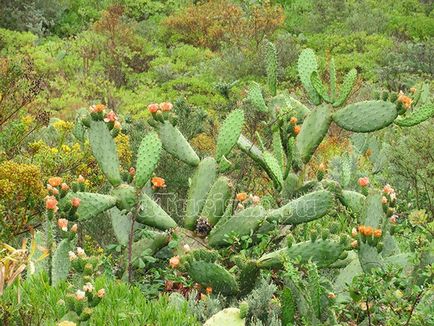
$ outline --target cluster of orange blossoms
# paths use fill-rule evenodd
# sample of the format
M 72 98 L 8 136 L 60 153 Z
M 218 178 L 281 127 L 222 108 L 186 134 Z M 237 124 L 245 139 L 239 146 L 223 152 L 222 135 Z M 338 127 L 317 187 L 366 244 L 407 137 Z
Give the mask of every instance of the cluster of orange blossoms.
M 363 187 L 367 187 L 369 184 L 369 178 L 367 177 L 361 177 L 363 178 L 359 178 L 358 181 L 359 186 Z
M 380 238 L 382 235 L 382 230 L 380 229 L 375 229 L 369 226 L 360 225 L 359 227 L 358 225 L 358 232 L 367 237 L 375 236 L 373 237 L 375 238 Z
M 163 102 L 159 104 L 155 103 L 153 103 L 148 105 L 148 111 L 151 113 L 156 113 L 160 110 L 163 112 L 168 112 L 172 110 L 173 106 L 173 104 L 169 102 Z
M 299 134 L 301 130 L 301 126 L 299 125 L 297 125 L 298 119 L 295 117 L 291 117 L 290 119 L 290 123 L 293 127 L 293 131 L 295 135 L 298 135 Z

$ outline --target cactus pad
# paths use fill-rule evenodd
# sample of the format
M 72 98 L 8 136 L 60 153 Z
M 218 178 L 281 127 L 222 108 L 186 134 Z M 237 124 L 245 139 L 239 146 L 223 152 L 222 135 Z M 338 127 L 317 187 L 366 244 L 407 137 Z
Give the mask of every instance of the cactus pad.
M 213 247 L 221 247 L 227 245 L 226 236 L 233 232 L 240 236 L 247 235 L 254 231 L 259 227 L 260 223 L 264 220 L 266 211 L 262 206 L 253 206 L 255 207 L 250 207 L 239 212 L 225 222 L 224 224 L 220 225 L 220 224 L 213 228 L 208 238 L 209 245 Z
M 141 198 L 140 207 L 141 208 L 137 216 L 137 221 L 144 224 L 154 227 L 161 230 L 166 230 L 177 226 L 176 222 L 172 218 L 152 199 L 147 195 L 143 193 Z
M 340 106 L 345 103 L 353 88 L 357 78 L 357 70 L 355 69 L 351 69 L 347 74 L 344 79 L 343 83 L 340 90 L 340 94 L 336 101 L 333 104 L 334 108 Z
M 158 163 L 160 157 L 162 144 L 156 133 L 153 132 L 146 135 L 143 139 L 138 150 L 137 162 L 136 167 L 135 184 L 137 188 L 142 188 L 150 178 L 152 174 Z
M 311 49 L 306 49 L 301 52 L 298 61 L 298 71 L 299 77 L 312 103 L 316 105 L 320 104 L 320 98 L 318 94 L 312 84 L 310 79 L 313 72 L 318 70 L 317 60 L 314 51 Z
M 114 186 L 121 184 L 121 177 L 119 169 L 119 161 L 117 153 L 116 145 L 106 125 L 103 121 L 92 121 L 89 130 L 89 140 L 93 154 L 103 172 L 109 181 Z
M 86 220 L 92 218 L 105 211 L 115 206 L 117 202 L 117 198 L 113 196 L 92 193 L 80 192 L 75 193 L 69 192 L 60 202 L 60 209 L 73 198 L 76 197 L 80 199 L 80 205 L 77 210 L 77 213 L 79 220 Z
M 201 215 L 202 217 L 206 218 L 211 225 L 215 225 L 219 220 L 222 216 L 225 210 L 227 203 L 229 202 L 232 191 L 230 184 L 230 180 L 226 177 L 222 176 L 215 181 L 210 190 L 206 199 Z
M 306 118 L 302 126 L 300 134 L 296 138 L 296 146 L 299 153 L 303 162 L 306 163 L 308 162 L 318 146 L 326 135 L 332 119 L 328 107 L 324 105 L 319 107 L 314 111 L 311 112 Z
M 277 79 L 277 71 L 278 67 L 277 52 L 275 47 L 273 43 L 269 42 L 267 42 L 266 47 L 266 59 L 265 57 L 266 63 L 267 81 L 270 92 L 273 96 L 276 95 Z
M 273 174 L 269 177 L 271 177 L 275 184 L 275 188 L 280 189 L 281 189 L 283 182 L 283 177 L 282 168 L 278 161 L 274 155 L 267 151 L 266 150 L 263 154 L 264 160 L 269 170 Z
M 198 261 L 194 260 L 186 264 L 187 272 L 192 279 L 194 281 L 200 284 L 205 287 L 211 287 L 215 293 L 221 293 L 225 295 L 233 295 L 238 291 L 238 287 L 234 277 L 223 267 L 215 263 L 208 262 L 204 261 Z
M 166 120 L 164 123 L 158 123 L 156 127 L 163 147 L 166 151 L 180 160 L 192 166 L 196 166 L 199 164 L 200 160 L 196 153 L 179 130 Z
M 329 97 L 326 87 L 323 84 L 317 71 L 313 71 L 310 78 L 311 79 L 311 83 L 314 88 L 321 98 L 328 103 L 332 102 L 331 101 L 330 95 Z
M 290 202 L 284 206 L 277 209 L 270 210 L 267 215 L 267 220 L 276 220 L 282 224 L 294 224 L 294 225 L 311 221 L 322 217 L 327 214 L 334 204 L 333 196 L 329 191 L 322 190 L 310 193 Z
M 249 88 L 248 95 L 248 99 L 258 111 L 263 112 L 268 112 L 268 109 L 266 105 L 262 94 L 261 89 L 259 84 L 255 82 L 252 82 Z
M 215 180 L 216 176 L 217 165 L 215 159 L 210 157 L 207 157 L 201 161 L 194 174 L 191 183 L 188 195 L 185 217 L 184 226 L 188 229 L 192 230 L 196 227 L 196 222 L 203 207 L 208 194 Z
M 240 310 L 236 308 L 227 308 L 218 312 L 205 322 L 204 326 L 244 326 L 245 324 L 245 320 L 241 317 Z
M 170 238 L 168 234 L 164 233 L 149 231 L 146 236 L 138 241 L 134 242 L 132 246 L 132 255 L 133 259 L 140 257 L 144 255 L 148 256 L 154 254 L 169 243 Z
M 70 264 L 68 253 L 72 248 L 70 241 L 67 239 L 63 239 L 58 245 L 53 255 L 52 262 L 52 282 L 54 286 L 67 278 L 69 272 Z
M 117 207 L 121 210 L 129 210 L 135 206 L 137 202 L 137 198 L 136 189 L 133 187 L 127 184 L 122 184 L 112 190 L 111 195 L 117 198 Z
M 227 117 L 220 128 L 217 140 L 216 151 L 216 160 L 219 161 L 222 157 L 227 155 L 235 145 L 240 136 L 241 131 L 244 123 L 244 112 L 239 109 L 238 110 L 232 111 Z
M 342 128 L 350 131 L 359 132 L 372 132 L 386 127 L 394 121 L 398 114 L 394 103 L 379 100 L 377 101 L 365 101 L 348 105 L 333 114 L 333 120 Z
M 131 220 L 126 214 L 121 212 L 116 206 L 107 211 L 107 215 L 110 217 L 112 225 L 113 231 L 119 244 L 125 245 L 128 243 L 129 235 L 131 228 Z
M 415 110 L 407 114 L 405 117 L 396 119 L 395 122 L 398 126 L 405 127 L 411 127 L 419 124 L 433 117 L 434 115 L 434 104 L 429 103 L 431 104 L 426 104 Z

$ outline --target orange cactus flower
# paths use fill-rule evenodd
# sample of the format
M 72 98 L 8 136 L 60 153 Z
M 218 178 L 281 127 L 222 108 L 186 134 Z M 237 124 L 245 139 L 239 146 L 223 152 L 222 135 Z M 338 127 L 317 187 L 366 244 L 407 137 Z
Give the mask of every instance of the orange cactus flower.
M 59 219 L 58 219 L 57 223 L 59 228 L 66 232 L 67 230 L 68 220 L 63 218 Z
M 52 188 L 51 190 L 51 194 L 55 196 L 57 196 L 59 194 L 59 190 L 56 188 Z
M 395 192 L 393 188 L 388 184 L 386 184 L 383 189 L 383 192 L 387 194 L 390 194 Z
M 114 124 L 113 128 L 114 127 L 116 129 L 120 130 L 121 128 L 121 123 L 119 121 L 115 121 Z
M 152 185 L 152 189 L 154 189 L 154 190 L 158 188 L 165 188 L 166 186 L 165 181 L 166 180 L 160 177 L 153 177 L 151 180 Z
M 85 182 L 85 178 L 81 175 L 79 175 L 78 179 L 77 177 L 77 182 L 80 183 L 84 183 Z
M 134 167 L 130 167 L 129 172 L 130 175 L 133 176 L 136 174 L 136 169 Z
M 351 242 L 351 247 L 354 249 L 358 247 L 358 242 L 359 241 L 355 240 Z
M 361 187 L 365 187 L 369 185 L 369 178 L 367 177 L 363 177 L 358 179 L 358 183 Z
M 330 299 L 335 299 L 336 298 L 336 294 L 335 294 L 331 292 L 329 293 L 328 293 L 327 297 Z
M 90 111 L 94 113 L 104 112 L 103 111 L 105 110 L 106 106 L 103 104 L 95 104 L 97 105 L 93 105 L 90 107 Z
M 46 200 L 46 209 L 51 210 L 57 211 L 57 206 L 58 202 L 55 197 L 51 196 L 48 196 Z
M 364 229 L 364 233 L 363 234 L 368 237 L 372 235 L 373 233 L 373 228 L 369 226 Z
M 48 179 L 48 183 L 53 187 L 58 187 L 62 182 L 62 178 L 60 177 L 52 177 Z
M 354 239 L 356 237 L 358 233 L 356 228 L 353 228 L 351 234 Z
M 292 130 L 294 130 L 294 134 L 297 135 L 299 134 L 301 130 L 301 126 L 297 126 L 299 125 L 293 127 L 295 128 Z
M 103 298 L 105 296 L 105 292 L 106 293 L 104 288 L 102 288 L 97 291 L 97 295 L 99 298 Z
M 61 190 L 64 191 L 68 191 L 70 188 L 66 183 L 62 183 L 61 186 Z
M 245 201 L 248 197 L 247 193 L 245 192 L 240 192 L 242 193 L 238 193 L 236 196 L 236 199 L 240 202 L 241 202 Z
M 80 198 L 75 197 L 71 199 L 71 203 L 73 207 L 79 207 L 81 201 Z
M 85 292 L 80 290 L 77 290 L 75 296 L 75 297 L 77 301 L 81 301 L 85 299 Z
M 159 108 L 160 106 L 160 109 L 164 112 L 168 112 L 172 110 L 173 106 L 173 104 L 169 102 L 162 102 L 164 103 L 160 103 Z
M 389 218 L 389 222 L 393 224 L 396 224 L 397 222 L 397 215 L 393 215 Z
M 180 262 L 180 258 L 179 256 L 175 256 L 171 258 L 170 257 L 169 263 L 172 268 L 177 268 L 179 266 Z
M 366 227 L 363 225 L 359 225 L 358 227 L 358 231 L 362 234 L 364 234 L 364 231 Z
M 382 230 L 380 229 L 375 229 L 373 233 L 375 238 L 380 238 L 382 235 Z
M 149 104 L 148 107 L 148 111 L 151 113 L 156 113 L 159 109 L 159 105 L 156 103 L 151 103 L 153 104 Z
M 118 118 L 114 111 L 111 111 L 107 113 L 104 119 L 105 122 L 113 122 L 113 123 L 118 120 Z
M 206 293 L 209 294 L 211 294 L 213 290 L 212 287 L 207 287 L 206 289 Z
M 290 120 L 290 124 L 292 125 L 296 125 L 296 124 L 298 121 L 299 120 L 295 117 L 291 117 Z
M 387 197 L 383 196 L 382 197 L 382 204 L 384 204 L 384 205 L 388 203 L 388 201 Z
M 404 94 L 401 90 L 398 97 L 398 101 L 402 103 L 406 109 L 409 109 L 411 107 L 413 100 L 409 97 L 405 95 Z

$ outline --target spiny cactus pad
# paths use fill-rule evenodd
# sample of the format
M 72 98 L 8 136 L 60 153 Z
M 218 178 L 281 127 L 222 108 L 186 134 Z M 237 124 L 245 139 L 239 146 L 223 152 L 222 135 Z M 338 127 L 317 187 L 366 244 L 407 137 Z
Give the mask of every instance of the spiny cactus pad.
M 217 172 L 217 165 L 215 159 L 210 157 L 207 157 L 201 161 L 195 172 L 191 181 L 191 185 L 189 190 L 186 209 L 185 215 L 184 226 L 188 229 L 192 230 L 196 227 L 196 222 L 203 207 L 204 206 L 207 195 L 215 180 Z
M 91 193 L 83 192 L 79 192 L 75 193 L 69 192 L 60 202 L 59 208 L 65 207 L 65 204 L 69 203 L 72 198 L 76 197 L 80 199 L 80 205 L 77 210 L 78 220 L 86 220 L 92 218 L 105 211 L 115 206 L 117 202 L 117 198 L 113 196 Z
M 103 121 L 91 121 L 89 132 L 89 140 L 93 154 L 103 172 L 109 181 L 114 186 L 119 185 L 122 181 L 119 169 L 119 161 L 116 148 L 116 145 L 106 125 Z
M 205 322 L 204 326 L 244 326 L 245 324 L 245 320 L 241 318 L 240 314 L 240 310 L 237 308 L 227 308 L 218 312 Z
M 121 212 L 117 207 L 114 207 L 107 211 L 107 212 L 112 224 L 113 231 L 119 244 L 125 245 L 128 243 L 129 235 L 131 228 L 131 220 L 126 213 Z
M 377 100 L 379 101 L 367 101 L 351 104 L 339 110 L 333 114 L 333 121 L 342 128 L 350 131 L 359 132 L 372 132 L 386 127 L 394 121 L 398 114 L 395 104 L 385 101 Z
M 282 168 L 275 156 L 271 153 L 267 151 L 266 150 L 263 154 L 264 160 L 269 170 L 272 174 L 271 176 L 275 184 L 275 188 L 280 189 L 281 189 L 283 182 L 283 177 Z
M 152 175 L 152 174 L 158 163 L 160 157 L 162 145 L 160 140 L 155 132 L 153 132 L 146 135 L 143 139 L 138 150 L 137 162 L 136 167 L 135 184 L 137 188 L 142 188 Z
M 357 70 L 355 69 L 351 69 L 347 74 L 344 79 L 343 83 L 340 89 L 340 93 L 338 98 L 337 99 L 333 104 L 334 108 L 340 106 L 345 103 L 353 88 L 357 78 Z
M 296 99 L 290 96 L 286 96 L 286 99 L 289 104 L 291 108 L 295 113 L 295 116 L 300 120 L 305 118 L 311 111 L 306 106 Z
M 273 153 L 283 173 L 284 170 L 285 164 L 285 157 L 281 139 L 280 132 L 281 131 L 277 130 L 273 132 L 272 146 L 273 144 Z M 283 175 L 282 178 L 283 180 Z
M 326 268 L 338 260 L 339 260 L 343 252 L 347 249 L 347 245 L 331 239 L 319 239 L 313 242 L 311 241 L 301 242 L 293 245 L 289 248 L 286 247 L 276 251 L 266 254 L 259 259 L 257 263 L 260 268 L 277 268 L 281 267 L 285 258 L 296 259 L 297 257 L 301 258 L 301 263 L 306 263 L 311 260 L 312 262 L 316 263 L 319 268 Z
M 180 160 L 190 165 L 195 166 L 199 165 L 200 159 L 196 153 L 179 130 L 166 120 L 164 123 L 158 123 L 156 127 L 163 147 L 166 151 Z
M 176 222 L 156 203 L 156 202 L 143 192 L 140 203 L 140 210 L 137 216 L 137 221 L 146 225 L 154 227 L 161 230 L 166 230 L 177 226 Z
M 170 238 L 168 234 L 164 233 L 149 231 L 145 237 L 133 243 L 132 248 L 132 255 L 133 259 L 140 257 L 144 255 L 148 256 L 154 254 L 169 243 Z
M 336 74 L 336 68 L 334 58 L 331 58 L 329 65 L 329 75 L 330 93 L 330 97 L 332 101 L 334 101 L 336 96 L 336 79 L 337 81 Z
M 208 238 L 209 245 L 213 247 L 221 247 L 227 245 L 227 240 L 226 236 L 233 232 L 240 236 L 247 235 L 256 230 L 262 221 L 264 220 L 266 211 L 262 206 L 253 206 L 255 207 L 250 207 L 239 212 L 225 222 L 224 224 L 220 225 L 220 224 L 213 228 Z
M 341 203 L 346 207 L 352 211 L 352 213 L 356 215 L 360 219 L 362 215 L 363 211 L 364 203 L 366 198 L 363 194 L 356 192 L 347 190 L 343 190 L 342 193 L 343 195 L 341 199 Z
M 298 61 L 298 71 L 299 77 L 309 97 L 313 104 L 318 105 L 320 102 L 320 98 L 318 94 L 312 84 L 310 79 L 313 72 L 318 70 L 317 60 L 314 51 L 311 49 L 306 49 L 301 52 Z
M 244 123 L 244 112 L 239 109 L 238 110 L 232 111 L 227 117 L 220 128 L 219 133 L 217 140 L 216 151 L 216 160 L 219 161 L 222 157 L 227 155 L 235 145 L 240 136 L 241 131 Z
M 217 264 L 204 261 L 198 261 L 194 260 L 186 264 L 187 272 L 192 279 L 194 281 L 200 284 L 205 287 L 211 287 L 215 293 L 221 293 L 225 295 L 233 295 L 238 291 L 238 287 L 235 279 L 230 272 L 229 272 L 223 267 Z
M 220 176 L 214 183 L 211 188 L 206 199 L 201 215 L 202 217 L 206 218 L 211 225 L 215 225 L 219 220 L 222 216 L 225 210 L 226 206 L 229 201 L 232 191 L 230 184 L 230 180 L 226 177 Z
M 434 115 L 434 104 L 430 103 L 422 106 L 409 113 L 406 114 L 403 118 L 399 118 L 395 120 L 395 124 L 402 127 L 411 127 L 419 124 L 433 117 Z
M 52 262 L 52 281 L 53 285 L 57 284 L 61 281 L 66 279 L 68 275 L 70 266 L 70 262 L 68 254 L 69 251 L 72 250 L 71 242 L 67 239 L 63 239 L 58 245 L 53 255 Z
M 273 43 L 269 42 L 267 42 L 266 47 L 266 64 L 267 80 L 268 86 L 270 91 L 273 96 L 276 94 L 277 80 L 277 70 L 278 66 L 277 57 L 277 52 L 275 47 Z
M 275 220 L 282 224 L 300 224 L 320 218 L 327 214 L 334 204 L 333 196 L 329 191 L 323 190 L 313 192 L 300 197 L 277 209 L 270 210 L 267 214 L 267 220 L 271 221 Z
M 255 82 L 252 82 L 249 88 L 248 95 L 248 99 L 258 111 L 263 112 L 268 112 L 268 109 L 265 103 L 265 101 L 262 94 L 261 88 L 259 84 Z
M 320 96 L 322 99 L 328 103 L 332 102 L 331 101 L 330 95 L 329 97 L 326 87 L 323 84 L 317 71 L 313 71 L 311 77 L 310 76 L 312 86 L 313 86 L 316 91 Z
M 133 187 L 127 184 L 122 184 L 112 190 L 111 195 L 117 198 L 117 207 L 121 210 L 129 210 L 135 206 L 137 202 L 137 196 L 136 189 Z
M 311 112 L 306 118 L 302 126 L 300 134 L 296 138 L 296 147 L 300 154 L 301 158 L 304 163 L 308 162 L 318 146 L 326 135 L 332 119 L 330 112 L 327 106 L 324 105 L 319 107 L 314 111 Z

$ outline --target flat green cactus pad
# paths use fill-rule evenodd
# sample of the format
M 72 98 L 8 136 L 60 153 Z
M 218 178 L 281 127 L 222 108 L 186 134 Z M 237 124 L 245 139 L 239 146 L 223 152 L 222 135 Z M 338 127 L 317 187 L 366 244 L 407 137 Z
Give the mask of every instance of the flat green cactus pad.
M 152 174 L 158 163 L 160 157 L 162 145 L 160 140 L 155 132 L 153 132 L 146 135 L 143 139 L 140 145 L 138 152 L 136 168 L 135 184 L 137 188 L 142 188 L 150 178 Z
M 103 172 L 109 181 L 114 186 L 119 185 L 122 181 L 119 169 L 119 161 L 116 148 L 116 145 L 106 125 L 103 121 L 91 121 L 89 132 L 89 140 L 93 154 Z
M 168 234 L 164 233 L 149 231 L 146 236 L 138 241 L 134 242 L 132 246 L 132 255 L 133 259 L 140 257 L 144 255 L 148 256 L 154 254 L 169 243 L 170 237 Z
M 302 196 L 277 209 L 270 210 L 267 214 L 267 220 L 271 221 L 275 220 L 282 224 L 300 224 L 320 218 L 327 214 L 334 204 L 333 195 L 328 191 L 324 190 L 320 190 Z
M 339 110 L 333 114 L 333 121 L 342 128 L 350 131 L 359 132 L 372 132 L 386 127 L 394 121 L 398 114 L 395 104 L 385 101 L 378 100 L 376 101 L 367 101 L 351 104 Z
M 245 324 L 245 320 L 240 317 L 240 310 L 237 308 L 227 308 L 220 311 L 205 322 L 204 326 L 244 326 Z
M 147 195 L 143 192 L 140 204 L 141 208 L 137 216 L 137 221 L 144 224 L 157 228 L 161 230 L 166 230 L 177 226 L 176 222 L 172 218 L 152 199 Z
M 434 104 L 430 103 L 424 105 L 417 109 L 409 113 L 407 113 L 405 117 L 396 119 L 395 124 L 402 127 L 411 127 L 419 124 L 433 117 L 434 115 Z
M 67 239 L 63 239 L 58 245 L 53 255 L 52 262 L 52 282 L 54 286 L 61 281 L 66 279 L 68 275 L 70 266 L 70 262 L 68 252 L 72 249 L 71 242 Z
M 196 153 L 179 130 L 166 120 L 164 123 L 159 123 L 156 127 L 163 147 L 166 151 L 180 160 L 190 165 L 195 166 L 199 165 L 200 159 Z
M 215 293 L 221 293 L 225 295 L 232 295 L 238 291 L 238 287 L 235 279 L 232 274 L 223 267 L 217 264 L 204 261 L 199 261 L 193 260 L 187 264 L 187 272 L 192 279 L 196 282 L 200 284 L 205 287 L 211 287 Z
M 128 243 L 129 235 L 131 228 L 131 220 L 126 213 L 121 212 L 116 206 L 107 211 L 107 215 L 110 217 L 114 234 L 115 234 L 116 238 L 120 244 L 125 245 Z
M 244 112 L 239 109 L 238 110 L 232 111 L 227 117 L 220 128 L 217 140 L 216 151 L 216 160 L 219 161 L 223 156 L 227 156 L 228 154 L 235 145 L 240 136 L 241 132 L 244 122 Z
M 355 69 L 351 69 L 345 77 L 342 85 L 340 90 L 340 94 L 338 98 L 333 104 L 334 108 L 340 106 L 345 103 L 353 88 L 357 78 L 357 70 Z
M 296 138 L 296 146 L 299 153 L 303 162 L 306 163 L 308 162 L 315 151 L 326 135 L 329 127 L 332 120 L 330 112 L 327 106 L 324 105 L 319 107 L 314 111 L 311 112 L 306 118 L 302 126 L 301 131 Z
M 342 196 L 341 201 L 343 205 L 352 211 L 352 213 L 356 215 L 360 219 L 363 213 L 364 204 L 366 197 L 362 194 L 354 191 L 344 190 L 342 192 Z
M 196 222 L 203 207 L 208 194 L 216 178 L 217 170 L 217 164 L 213 157 L 207 157 L 201 161 L 194 174 L 192 179 L 191 184 L 188 195 L 186 210 L 185 215 L 184 226 L 188 229 L 192 230 L 196 227 Z
M 265 101 L 262 94 L 261 88 L 259 84 L 255 82 L 252 82 L 249 88 L 248 95 L 248 99 L 250 102 L 254 107 L 256 109 L 261 112 L 268 112 L 268 109 L 265 103 Z
M 60 208 L 64 207 L 66 203 L 70 201 L 72 198 L 76 197 L 80 199 L 80 205 L 77 210 L 78 220 L 86 220 L 94 217 L 115 206 L 117 202 L 117 198 L 113 196 L 93 193 L 81 192 L 74 193 L 70 192 L 60 201 L 59 206 Z
M 209 245 L 213 247 L 221 247 L 227 244 L 226 234 L 227 236 L 233 232 L 240 236 L 247 235 L 254 231 L 259 227 L 260 223 L 264 220 L 266 211 L 262 206 L 254 206 L 243 210 L 236 214 L 221 225 L 220 224 L 213 228 L 208 238 Z
M 201 213 L 202 217 L 206 218 L 211 225 L 215 225 L 219 220 L 222 216 L 229 201 L 232 191 L 230 181 L 227 177 L 221 176 L 215 181 L 210 190 L 206 199 L 205 204 Z
M 318 94 L 312 84 L 310 79 L 313 72 L 318 70 L 318 66 L 315 54 L 312 49 L 304 49 L 301 53 L 298 60 L 298 71 L 299 77 L 311 101 L 317 106 L 320 102 L 320 98 Z

